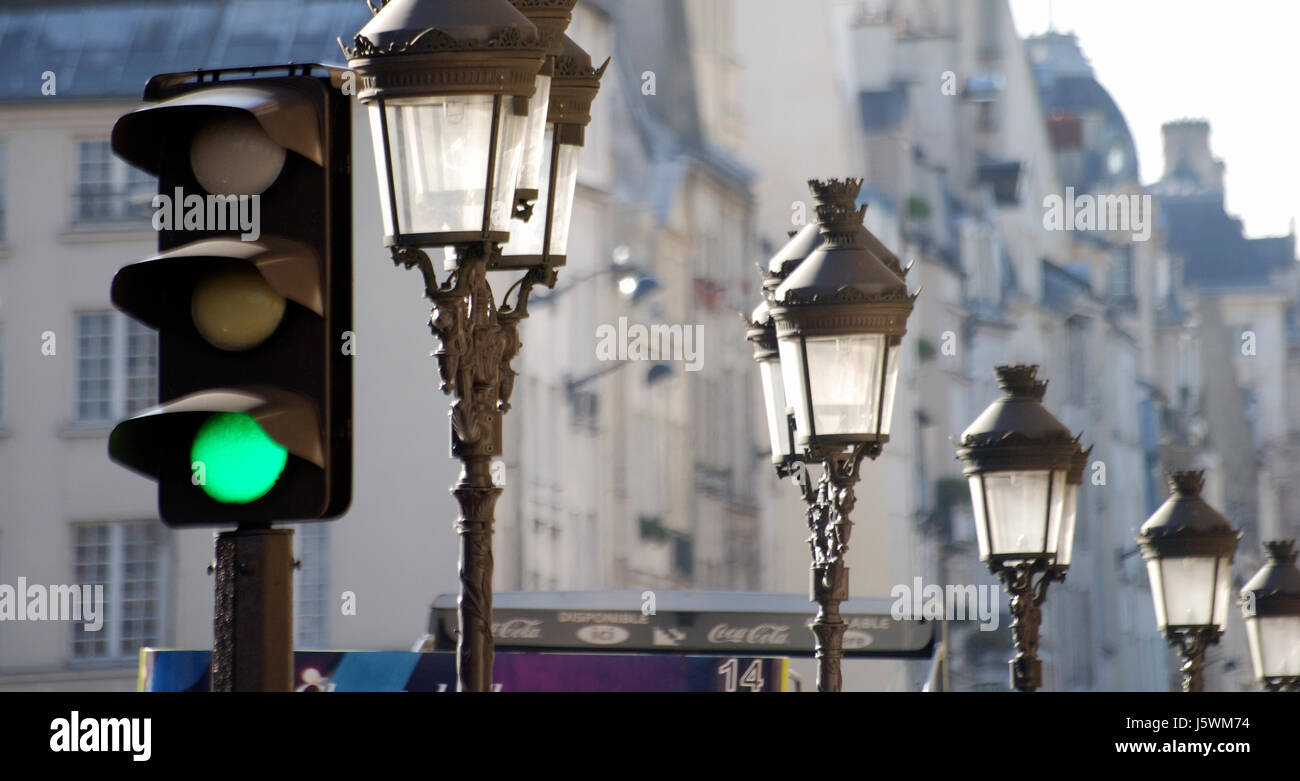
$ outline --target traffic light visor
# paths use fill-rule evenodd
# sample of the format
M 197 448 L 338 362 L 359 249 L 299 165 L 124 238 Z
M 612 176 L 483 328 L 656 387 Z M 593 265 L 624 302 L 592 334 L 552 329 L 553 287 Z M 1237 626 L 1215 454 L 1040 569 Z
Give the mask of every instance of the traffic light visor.
M 154 329 L 161 327 L 165 309 L 173 296 L 191 297 L 197 274 L 221 262 L 245 261 L 258 271 L 273 291 L 319 315 L 323 314 L 323 302 L 320 260 L 311 248 L 302 243 L 278 237 L 266 237 L 253 243 L 234 239 L 204 239 L 160 253 L 151 258 L 122 267 L 114 277 L 110 294 L 114 305 Z
M 323 128 L 317 100 L 307 90 L 324 90 L 316 81 L 287 80 L 253 85 L 215 84 L 160 101 L 122 116 L 114 126 L 111 140 L 114 151 L 127 162 L 154 175 L 160 174 L 164 142 L 174 140 L 177 135 L 189 136 L 206 125 L 239 116 L 252 117 L 275 143 L 320 165 L 324 165 Z

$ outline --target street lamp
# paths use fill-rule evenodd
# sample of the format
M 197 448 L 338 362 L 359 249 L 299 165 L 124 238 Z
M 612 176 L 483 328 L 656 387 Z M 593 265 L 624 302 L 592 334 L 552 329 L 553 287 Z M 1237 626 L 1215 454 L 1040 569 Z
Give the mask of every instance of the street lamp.
M 747 327 L 746 339 L 753 345 L 754 359 L 758 364 L 764 401 L 764 414 L 769 434 L 772 461 L 780 478 L 796 473 L 805 495 L 809 495 L 806 473 L 795 468 L 803 461 L 795 445 L 796 428 L 793 410 L 787 402 L 775 326 L 768 300 L 784 279 L 815 249 L 825 242 L 819 222 L 811 222 L 798 231 L 789 231 L 789 241 L 770 260 L 766 269 L 759 265 L 764 298 L 749 316 L 741 316 Z
M 820 606 L 814 622 L 819 691 L 839 691 L 842 687 L 841 664 L 845 624 L 839 614 L 839 603 L 848 597 L 848 571 L 845 562 L 852 525 L 850 516 L 862 458 L 877 458 L 889 437 L 901 342 L 914 301 L 902 276 L 870 250 L 862 222 L 866 208 L 856 206 L 862 179 L 809 181 L 816 203 L 819 239 L 807 227 L 773 260 L 778 269 L 765 275 L 766 313 L 761 305 L 751 318 L 749 336 L 764 377 L 765 414 L 779 474 L 797 473 L 807 503 L 812 554 L 811 597 Z M 821 462 L 824 472 L 814 492 L 801 464 Z M 793 411 L 794 429 L 787 420 L 786 406 Z
M 754 347 L 754 360 L 758 363 L 764 402 L 764 414 L 769 434 L 772 461 L 781 478 L 791 474 L 792 465 L 798 461 L 795 440 L 796 435 L 793 414 L 786 401 L 780 358 L 777 346 L 775 323 L 771 316 L 768 303 L 764 301 L 759 304 L 748 318 L 744 318 L 748 326 L 747 339 Z
M 957 452 L 970 486 L 980 559 L 1000 578 L 1009 592 L 1015 657 L 1010 661 L 1011 687 L 1020 691 L 1033 691 L 1042 686 L 1042 663 L 1037 657 L 1042 606 L 1049 583 L 1064 580 L 1072 550 L 1078 491 L 1088 452 L 1081 449 L 1077 438 L 1041 404 L 1048 382 L 1036 380 L 1037 366 L 997 366 L 995 372 L 1004 395 L 995 401 L 962 433 Z
M 553 121 L 548 115 L 557 56 L 563 52 L 564 33 L 572 19 L 572 12 L 577 0 L 510 0 L 513 6 L 523 14 L 536 26 L 542 44 L 546 50 L 546 56 L 535 78 L 535 88 L 529 100 L 527 122 L 525 127 L 523 156 L 516 187 L 515 217 L 526 222 L 530 219 L 534 204 L 541 195 L 541 188 L 548 176 L 541 168 L 547 145 L 545 141 L 548 125 Z
M 579 153 L 585 142 L 585 129 L 591 118 L 590 110 L 609 60 L 598 68 L 593 67 L 590 55 L 566 36 L 562 36 L 559 53 L 555 60 L 555 75 L 551 84 L 538 171 L 543 186 L 535 207 L 529 207 L 524 216 L 525 222 L 514 224 L 510 241 L 505 244 L 495 268 L 527 268 L 541 266 L 548 270 L 565 265 L 567 245 L 577 180 Z M 531 218 L 535 211 L 537 219 Z
M 358 98 L 369 110 L 386 247 L 444 247 L 503 242 L 508 238 L 528 126 L 529 103 L 547 52 L 535 26 L 505 0 L 390 0 L 355 36 L 352 49 L 345 49 L 350 68 L 359 76 Z
M 1300 571 L 1296 565 L 1295 540 L 1278 540 L 1264 542 L 1267 558 L 1264 565 L 1241 589 L 1241 601 L 1248 640 L 1257 677 L 1268 691 L 1300 691 Z
M 1204 691 L 1203 671 L 1205 651 L 1221 637 L 1227 618 L 1232 563 L 1240 537 L 1226 519 L 1200 497 L 1205 478 L 1203 471 L 1175 471 L 1168 476 L 1172 494 L 1139 529 L 1137 540 L 1147 565 L 1157 624 L 1171 645 L 1177 647 L 1182 658 L 1183 690 L 1189 692 Z
M 492 479 L 491 461 L 502 454 L 502 417 L 509 409 L 515 374 L 510 365 L 520 348 L 517 325 L 527 314 L 527 300 L 535 283 L 554 286 L 556 272 L 541 257 L 532 262 L 502 262 L 501 248 L 530 210 L 516 208 L 516 190 L 542 178 L 525 169 L 546 155 L 528 155 L 541 123 L 537 110 L 554 105 L 560 85 L 552 83 L 545 102 L 536 93 L 547 88 L 546 60 L 566 26 L 574 3 L 567 0 L 521 3 L 539 21 L 537 26 L 506 0 L 392 0 L 381 7 L 344 50 L 359 80 L 358 99 L 369 108 L 385 244 L 397 264 L 422 271 L 425 295 L 434 303 L 428 326 L 441 343 L 436 353 L 443 390 L 451 395 L 451 453 L 464 464 L 453 492 L 460 506 L 458 688 L 486 692 L 492 686 L 492 542 L 494 505 L 502 490 Z M 559 175 L 554 152 L 542 199 L 572 202 L 571 185 Z M 497 269 L 526 270 L 498 303 L 486 274 Z M 569 112 L 553 122 L 559 141 L 573 146 L 574 131 L 558 129 L 586 123 L 583 115 Z M 549 231 L 567 233 L 570 211 L 547 208 Z M 445 248 L 447 279 L 440 283 L 426 247 Z M 588 64 L 585 73 L 588 108 L 598 85 Z M 564 64 L 562 50 L 554 71 L 581 70 L 581 65 Z M 562 184 L 570 193 L 555 194 Z

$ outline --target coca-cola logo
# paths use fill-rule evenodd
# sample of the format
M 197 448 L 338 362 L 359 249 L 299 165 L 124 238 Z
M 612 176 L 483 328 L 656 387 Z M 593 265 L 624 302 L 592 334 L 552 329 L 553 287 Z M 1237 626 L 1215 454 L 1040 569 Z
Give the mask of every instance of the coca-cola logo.
M 577 637 L 584 642 L 596 645 L 613 645 L 626 641 L 630 635 L 628 630 L 619 626 L 600 624 L 595 624 L 583 627 L 577 631 Z
M 709 643 L 724 644 L 784 645 L 788 643 L 789 627 L 784 625 L 762 624 L 752 627 L 731 627 L 726 624 L 719 624 L 712 628 L 708 634 Z
M 541 621 L 529 619 L 512 619 L 505 622 L 493 625 L 493 634 L 496 639 L 541 639 Z

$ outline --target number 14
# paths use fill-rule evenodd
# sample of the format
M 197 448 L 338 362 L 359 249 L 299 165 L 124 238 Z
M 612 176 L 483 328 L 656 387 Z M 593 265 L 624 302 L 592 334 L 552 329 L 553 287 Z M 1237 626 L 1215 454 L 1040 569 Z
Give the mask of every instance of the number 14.
M 724 676 L 724 690 L 728 692 L 734 692 L 738 690 L 738 685 L 756 692 L 762 690 L 765 683 L 762 673 L 762 660 L 754 660 L 739 677 L 738 682 L 739 662 L 738 658 L 730 658 L 718 667 L 718 674 Z

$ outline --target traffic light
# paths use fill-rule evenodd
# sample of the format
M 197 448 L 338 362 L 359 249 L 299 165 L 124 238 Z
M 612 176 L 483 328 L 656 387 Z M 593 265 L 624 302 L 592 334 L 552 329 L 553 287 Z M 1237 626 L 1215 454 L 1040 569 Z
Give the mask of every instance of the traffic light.
M 326 519 L 345 512 L 351 496 L 351 118 L 343 71 L 311 65 L 289 65 L 271 69 L 206 71 L 155 76 L 145 89 L 146 106 L 118 119 L 111 138 L 116 155 L 159 178 L 152 222 L 159 235 L 158 255 L 120 268 L 112 283 L 112 300 L 120 310 L 158 331 L 158 405 L 116 425 L 109 440 L 109 457 L 158 481 L 160 516 L 169 526 L 264 526 L 273 521 Z

